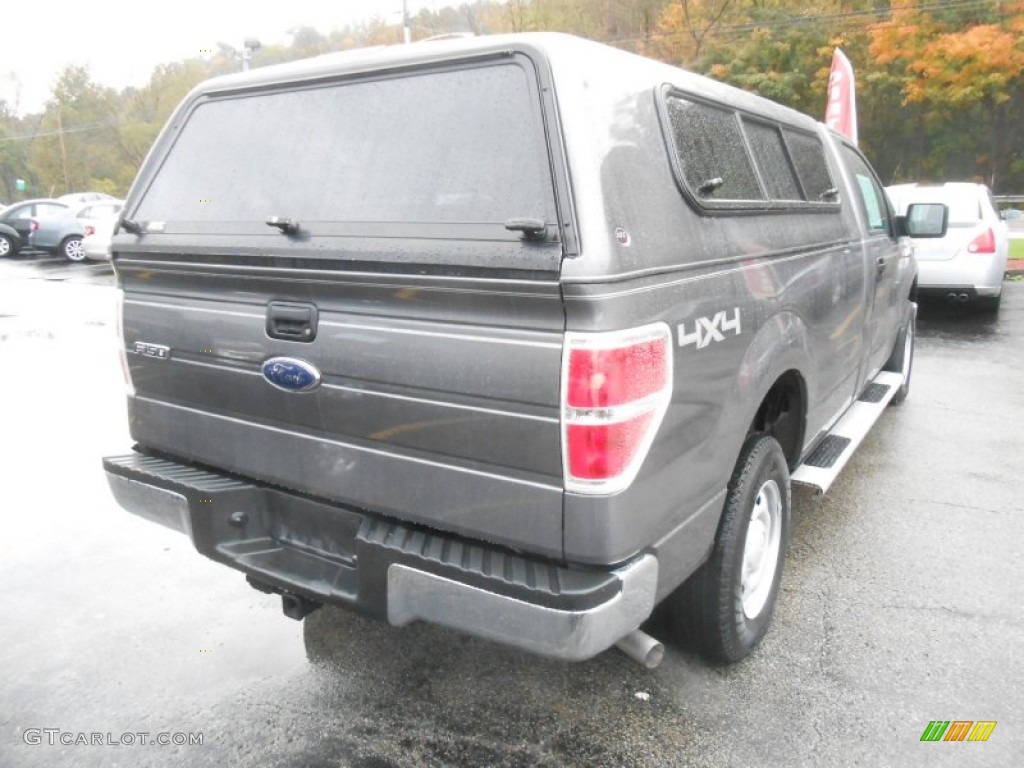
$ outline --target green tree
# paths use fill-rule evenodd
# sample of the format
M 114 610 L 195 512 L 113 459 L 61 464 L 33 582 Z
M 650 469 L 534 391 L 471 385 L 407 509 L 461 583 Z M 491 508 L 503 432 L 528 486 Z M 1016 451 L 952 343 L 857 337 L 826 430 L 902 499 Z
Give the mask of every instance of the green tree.
M 117 92 L 92 82 L 86 67 L 72 65 L 64 68 L 58 76 L 39 125 L 38 138 L 30 142 L 28 151 L 33 170 L 43 194 L 59 194 L 87 189 L 112 192 L 119 191 L 118 176 L 121 159 L 117 150 L 116 127 L 113 118 L 117 110 Z
M 27 120 L 22 120 L 17 117 L 15 110 L 4 101 L 0 101 L 0 201 L 7 203 L 24 198 L 25 194 L 16 189 L 17 178 L 25 179 L 31 187 L 35 185 L 27 151 L 27 143 L 22 136 L 31 130 Z

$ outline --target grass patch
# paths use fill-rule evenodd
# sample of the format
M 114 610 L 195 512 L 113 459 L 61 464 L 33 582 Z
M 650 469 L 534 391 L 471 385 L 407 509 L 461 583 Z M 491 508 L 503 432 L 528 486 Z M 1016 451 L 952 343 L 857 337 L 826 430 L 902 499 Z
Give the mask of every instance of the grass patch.
M 1024 260 L 1024 238 L 1011 238 L 1009 242 L 1009 259 L 1019 259 Z

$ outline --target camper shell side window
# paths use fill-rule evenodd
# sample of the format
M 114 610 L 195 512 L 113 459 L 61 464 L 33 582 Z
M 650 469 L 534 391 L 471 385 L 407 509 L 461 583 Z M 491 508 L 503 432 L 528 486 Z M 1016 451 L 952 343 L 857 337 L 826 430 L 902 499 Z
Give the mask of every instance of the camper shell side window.
M 670 159 L 678 186 L 690 203 L 701 213 L 758 213 L 799 210 L 805 211 L 837 212 L 840 207 L 838 192 L 830 174 L 820 138 L 811 133 L 727 106 L 715 104 L 665 85 L 658 95 L 658 105 Z

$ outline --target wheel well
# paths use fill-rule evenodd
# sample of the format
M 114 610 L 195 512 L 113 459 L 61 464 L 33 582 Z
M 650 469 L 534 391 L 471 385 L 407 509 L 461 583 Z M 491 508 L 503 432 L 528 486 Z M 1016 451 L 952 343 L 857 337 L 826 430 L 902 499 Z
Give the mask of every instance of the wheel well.
M 795 467 L 799 460 L 804 437 L 806 410 L 806 386 L 800 374 L 794 370 L 790 370 L 779 377 L 765 396 L 758 409 L 750 428 L 751 433 L 757 432 L 770 435 L 776 439 L 782 448 L 791 469 Z

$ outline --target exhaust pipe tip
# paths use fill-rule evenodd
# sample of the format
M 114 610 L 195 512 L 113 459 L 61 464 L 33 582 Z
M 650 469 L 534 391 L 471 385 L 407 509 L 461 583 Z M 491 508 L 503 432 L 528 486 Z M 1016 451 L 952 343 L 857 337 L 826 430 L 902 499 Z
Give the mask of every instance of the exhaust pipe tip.
M 654 669 L 660 664 L 664 656 L 664 647 L 662 643 L 638 629 L 618 641 L 616 647 L 628 656 L 649 669 Z
M 958 303 L 958 297 L 955 292 L 950 292 L 945 295 L 946 300 L 950 303 Z
M 960 293 L 957 298 L 960 303 L 967 303 L 970 299 L 969 294 L 965 293 Z

